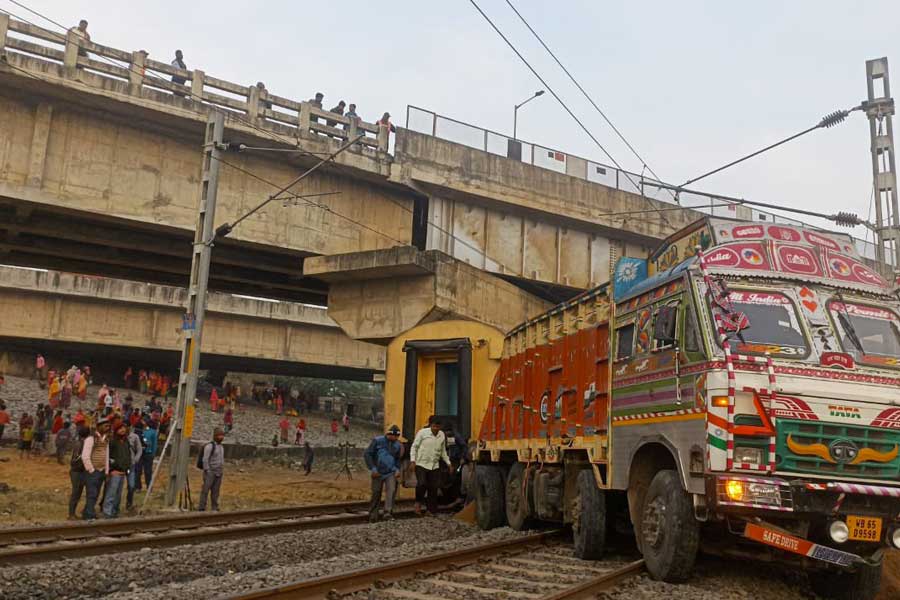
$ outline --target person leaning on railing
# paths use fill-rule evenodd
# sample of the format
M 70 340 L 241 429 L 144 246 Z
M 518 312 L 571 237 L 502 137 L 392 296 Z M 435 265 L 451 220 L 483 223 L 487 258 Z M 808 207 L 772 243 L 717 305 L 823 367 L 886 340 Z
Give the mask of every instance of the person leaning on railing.
M 84 41 L 90 42 L 91 40 L 90 34 L 87 31 L 88 24 L 87 20 L 81 19 L 77 27 L 73 27 L 68 30 L 78 37 L 79 37 Z M 88 52 L 80 43 L 79 45 L 78 56 L 88 57 Z

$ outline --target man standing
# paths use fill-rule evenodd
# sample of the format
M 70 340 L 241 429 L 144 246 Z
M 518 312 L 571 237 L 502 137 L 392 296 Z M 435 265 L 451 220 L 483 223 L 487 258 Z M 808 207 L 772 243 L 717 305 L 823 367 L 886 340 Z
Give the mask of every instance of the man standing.
M 441 429 L 439 419 L 435 416 L 430 416 L 428 426 L 420 430 L 416 435 L 410 451 L 410 460 L 415 469 L 416 479 L 416 513 L 421 514 L 423 500 L 427 502 L 427 509 L 430 516 L 437 513 L 437 492 L 440 475 L 440 464 L 442 460 L 449 467 L 451 463 L 447 452 L 445 436 Z
M 129 432 L 127 440 L 128 444 L 129 452 L 131 456 L 131 467 L 128 472 L 127 483 L 126 510 L 130 511 L 133 510 L 133 502 L 135 490 L 139 489 L 140 477 L 140 471 L 142 467 L 143 446 L 142 439 L 143 430 L 139 419 L 134 428 Z
M 76 430 L 77 438 L 70 459 L 70 472 L 71 490 L 69 502 L 68 520 L 77 520 L 76 512 L 77 506 L 81 498 L 85 485 L 85 471 L 81 456 L 83 448 L 84 440 L 91 435 L 90 430 L 85 426 L 76 424 Z
M 84 440 L 81 457 L 85 472 L 86 499 L 83 514 L 84 520 L 91 520 L 96 519 L 95 506 L 100 496 L 100 491 L 105 479 L 109 464 L 109 441 L 108 436 L 110 424 L 108 418 L 102 417 L 97 422 L 95 433 Z
M 371 497 L 369 509 L 369 522 L 376 522 L 378 518 L 378 506 L 381 499 L 382 487 L 385 491 L 384 510 L 384 519 L 389 520 L 393 519 L 392 511 L 400 473 L 399 468 L 399 460 L 402 454 L 402 447 L 399 442 L 400 430 L 396 425 L 392 425 L 384 435 L 374 437 L 364 454 L 365 463 L 371 472 Z
M 145 427 L 142 435 L 144 444 L 143 453 L 141 460 L 141 467 L 143 472 L 145 485 L 149 488 L 153 472 L 153 462 L 156 454 L 158 442 L 158 432 L 152 418 L 145 423 Z M 138 476 L 138 487 L 140 487 L 140 476 Z
M 304 444 L 305 453 L 303 465 L 305 471 L 304 476 L 310 475 L 314 460 L 314 450 L 307 440 Z
M 221 428 L 215 428 L 212 442 L 204 446 L 202 458 L 203 480 L 198 510 L 205 512 L 207 496 L 211 494 L 211 505 L 212 511 L 219 511 L 219 496 L 224 470 L 224 448 L 222 444 L 225 435 Z
M 108 518 L 116 518 L 119 513 L 123 483 L 131 467 L 131 453 L 128 440 L 128 427 L 123 423 L 119 423 L 109 444 L 108 480 L 103 505 L 103 517 Z

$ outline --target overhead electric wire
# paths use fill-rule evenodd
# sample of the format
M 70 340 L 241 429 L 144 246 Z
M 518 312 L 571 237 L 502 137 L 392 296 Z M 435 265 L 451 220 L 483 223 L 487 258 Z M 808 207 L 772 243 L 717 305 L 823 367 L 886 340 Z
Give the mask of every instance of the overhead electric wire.
M 684 187 L 754 157 L 800 137 L 821 128 L 829 128 L 844 121 L 851 112 L 862 109 L 861 105 L 850 109 L 835 111 L 823 117 L 817 124 L 802 131 L 728 163 L 710 171 L 684 182 L 681 187 Z
M 658 181 L 663 181 L 613 123 L 605 113 L 598 105 L 555 54 L 548 46 L 542 38 L 516 8 L 510 0 L 505 1 L 513 11 L 568 77 L 571 81 L 634 155 L 640 162 Z M 678 202 L 677 194 L 669 190 L 674 200 Z
M 596 137 L 569 107 L 508 38 L 481 8 L 475 0 L 468 0 L 472 5 L 532 73 L 551 94 L 570 116 L 588 136 L 614 164 L 637 190 L 643 195 L 642 189 L 621 166 Z M 664 216 L 660 213 L 661 217 L 668 223 Z

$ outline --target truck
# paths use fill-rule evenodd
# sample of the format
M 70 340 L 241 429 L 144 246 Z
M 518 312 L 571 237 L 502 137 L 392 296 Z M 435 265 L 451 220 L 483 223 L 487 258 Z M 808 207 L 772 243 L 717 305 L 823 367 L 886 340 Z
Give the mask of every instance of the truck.
M 404 435 L 411 436 L 427 414 L 435 414 L 451 428 L 450 442 L 466 444 L 466 460 L 458 466 L 464 492 L 475 499 L 477 524 L 484 530 L 504 525 L 523 530 L 538 521 L 571 525 L 576 557 L 600 559 L 612 530 L 632 532 L 652 578 L 680 582 L 691 575 L 698 552 L 773 561 L 809 570 L 811 586 L 824 597 L 864 599 L 877 595 L 885 550 L 900 547 L 900 297 L 883 276 L 857 253 L 852 237 L 814 228 L 706 217 L 664 240 L 647 258 L 619 258 L 609 282 L 589 290 L 496 337 L 485 324 L 459 322 L 425 325 L 389 346 L 387 380 L 386 418 L 403 422 Z

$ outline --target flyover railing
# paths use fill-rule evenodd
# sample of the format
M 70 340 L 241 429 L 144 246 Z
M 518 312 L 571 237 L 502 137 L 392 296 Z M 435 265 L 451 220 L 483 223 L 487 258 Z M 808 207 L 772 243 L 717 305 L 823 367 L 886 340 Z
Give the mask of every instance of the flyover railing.
M 663 183 L 658 180 L 532 142 L 514 138 L 498 132 L 457 120 L 417 106 L 407 105 L 406 125 L 408 129 L 545 169 L 620 190 L 633 193 L 662 202 L 673 204 L 673 210 L 676 202 L 674 192 L 658 184 Z M 801 221 L 708 194 L 681 192 L 678 196 L 678 202 L 681 206 L 714 216 L 736 218 L 763 223 L 784 224 L 801 227 L 810 226 Z M 855 245 L 860 255 L 872 260 L 876 258 L 875 243 L 854 237 Z M 635 219 L 653 217 L 649 214 L 634 214 Z
M 50 30 L 0 14 L 0 54 L 7 66 L 41 80 L 47 74 L 78 81 L 88 86 L 153 100 L 165 100 L 185 108 L 192 107 L 198 110 L 210 107 L 225 111 L 255 128 L 268 129 L 284 133 L 286 128 L 297 136 L 307 137 L 311 135 L 325 136 L 346 141 L 363 134 L 359 145 L 387 153 L 389 141 L 388 127 L 333 113 L 306 101 L 293 100 L 271 93 L 261 84 L 246 86 L 214 77 L 199 69 L 183 70 L 164 62 L 151 59 L 146 51 L 124 51 L 87 40 L 74 29 L 64 33 Z

